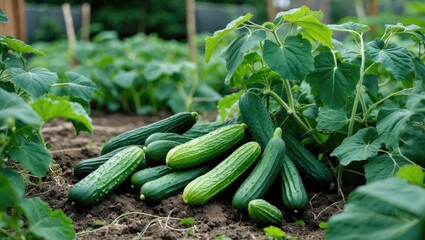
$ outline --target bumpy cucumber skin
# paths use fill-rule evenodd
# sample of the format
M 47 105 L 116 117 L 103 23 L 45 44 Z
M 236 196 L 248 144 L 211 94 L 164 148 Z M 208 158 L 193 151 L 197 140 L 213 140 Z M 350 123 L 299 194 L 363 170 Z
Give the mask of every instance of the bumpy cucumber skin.
M 103 145 L 102 149 L 101 154 L 105 154 L 115 149 L 123 146 L 136 145 L 144 145 L 147 138 L 154 133 L 160 132 L 164 132 L 183 133 L 192 127 L 196 122 L 198 118 L 198 114 L 195 112 L 181 112 L 169 117 L 153 123 L 125 132 L 111 139 Z
M 177 194 L 178 193 L 183 190 L 186 185 L 191 181 L 197 177 L 207 172 L 211 167 L 204 165 L 196 168 L 177 171 L 167 174 L 157 179 L 148 182 L 143 185 L 140 190 L 140 199 L 152 204 L 157 203 L 164 199 Z
M 256 199 L 262 198 L 272 184 L 280 170 L 285 153 L 285 144 L 281 137 L 283 131 L 279 128 L 276 128 L 275 133 L 266 146 L 266 147 L 255 167 L 251 173 L 237 190 L 233 197 L 232 206 L 239 210 L 246 210 L 250 201 Z
M 302 212 L 306 207 L 308 203 L 308 197 L 301 178 L 294 164 L 290 158 L 286 154 L 285 156 L 279 174 L 278 178 L 279 178 L 280 185 L 282 189 L 282 201 L 284 208 L 296 213 Z
M 201 205 L 205 203 L 224 190 L 247 170 L 258 158 L 261 152 L 261 148 L 258 143 L 252 141 L 245 144 L 238 148 L 224 160 L 207 173 L 195 179 L 186 186 L 183 192 L 183 199 L 184 203 L 194 206 Z
M 182 144 L 182 143 L 174 141 L 168 140 L 159 140 L 153 142 L 146 146 L 146 155 L 145 157 L 148 164 L 153 166 L 156 165 L 162 165 L 166 163 L 166 157 L 168 152 L 173 148 L 177 146 Z
M 191 168 L 205 163 L 210 160 L 211 160 L 235 146 L 243 139 L 246 127 L 246 124 L 242 123 L 240 124 L 235 124 L 222 127 L 215 130 L 207 134 L 175 147 L 169 151 L 166 157 L 166 164 L 172 168 L 179 169 Z
M 251 134 L 253 139 L 260 144 L 263 150 L 269 141 L 272 137 L 275 129 L 273 121 L 271 118 L 269 113 L 266 108 L 261 99 L 257 94 L 250 92 L 246 92 L 241 95 L 239 102 L 239 107 L 241 116 L 243 122 L 247 124 L 249 131 Z
M 332 175 L 330 171 L 322 161 L 320 161 L 309 151 L 297 140 L 292 136 L 284 133 L 282 137 L 285 142 L 287 149 L 286 153 L 289 157 L 295 164 L 298 168 L 301 171 L 308 177 L 323 186 L 329 186 L 333 181 Z
M 222 122 L 217 121 L 213 122 L 196 123 L 193 127 L 183 134 L 182 135 L 187 137 L 196 138 L 207 134 L 219 128 L 229 125 L 242 123 L 242 120 L 238 117 Z
M 143 184 L 161 177 L 169 173 L 173 172 L 173 169 L 172 169 L 166 165 L 161 165 L 157 166 L 143 169 L 138 171 L 133 174 L 132 175 L 130 179 L 130 183 L 133 188 L 139 188 L 143 186 Z
M 137 146 L 133 146 L 120 151 L 97 169 L 88 175 L 72 187 L 68 194 L 68 198 L 70 201 L 82 206 L 90 206 L 98 203 L 123 182 L 132 174 L 144 158 L 144 153 L 143 149 Z
M 276 207 L 273 205 L 262 199 L 254 199 L 256 200 L 251 200 L 248 205 L 248 212 L 251 220 L 261 226 L 268 226 L 273 225 L 279 227 L 282 225 L 283 219 L 283 215 L 281 211 Z
M 192 137 L 185 136 L 181 134 L 173 133 L 164 133 L 160 132 L 162 133 L 156 133 L 152 134 L 147 138 L 145 142 L 145 146 L 147 146 L 153 142 L 160 140 L 167 140 L 176 142 L 183 143 L 187 142 L 193 139 Z

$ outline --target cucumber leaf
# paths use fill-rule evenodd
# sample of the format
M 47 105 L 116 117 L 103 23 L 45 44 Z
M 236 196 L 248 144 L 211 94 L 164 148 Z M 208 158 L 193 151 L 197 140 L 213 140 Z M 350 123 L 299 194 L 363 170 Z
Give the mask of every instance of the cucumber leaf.
M 370 27 L 367 25 L 362 24 L 353 22 L 345 22 L 347 23 L 337 24 L 329 24 L 328 27 L 332 30 L 334 31 L 347 32 L 354 34 L 360 34 L 366 32 L 370 30 Z
M 263 57 L 268 66 L 274 71 L 280 74 L 284 78 L 290 80 L 300 80 L 304 79 L 307 74 L 314 70 L 314 66 L 313 57 L 311 51 L 311 45 L 306 39 L 302 39 L 300 35 L 295 36 L 288 36 L 283 46 L 280 46 L 272 41 L 266 39 L 264 43 Z
M 8 37 L 7 37 L 3 39 L 8 45 L 9 48 L 20 55 L 24 53 L 32 53 L 44 56 L 46 55 L 42 52 L 38 50 L 33 48 L 29 45 L 26 44 L 22 41 L 14 38 Z
M 419 165 L 425 168 L 425 161 L 422 146 L 425 146 L 425 132 L 424 128 L 418 125 L 414 124 L 408 124 L 403 130 L 400 136 L 400 141 L 398 147 L 396 151 L 400 152 L 403 156 L 409 159 Z
M 12 81 L 16 86 L 29 94 L 36 99 L 40 97 L 44 94 L 49 92 L 51 88 L 51 85 L 57 82 L 58 78 L 57 74 L 47 69 L 41 68 L 35 68 L 27 72 L 23 69 L 17 68 L 11 68 L 10 73 L 12 77 Z
M 229 114 L 230 116 L 230 112 L 233 108 L 237 107 L 237 104 L 240 97 L 243 93 L 245 91 L 239 91 L 225 96 L 220 100 L 218 101 L 217 108 L 219 112 L 220 116 L 221 119 L 224 120 L 226 119 Z
M 72 221 L 61 211 L 57 210 L 53 211 L 48 205 L 47 203 L 43 202 L 40 198 L 36 197 L 37 198 L 24 199 L 20 205 L 29 223 L 28 231 L 29 231 L 36 236 L 47 240 L 66 239 L 73 239 L 75 236 L 75 231 L 72 226 Z
M 330 156 L 336 156 L 342 165 L 345 166 L 354 161 L 365 160 L 378 154 L 378 150 L 381 148 L 382 142 L 378 135 L 376 128 L 372 127 L 367 127 L 369 128 L 360 129 L 357 133 L 350 137 L 345 138 L 341 144 L 341 145 L 334 149 Z
M 24 196 L 25 189 L 25 185 L 23 180 L 21 176 L 16 172 L 10 169 L 6 168 L 0 168 L 0 195 L 2 196 L 0 199 L 0 211 L 4 211 L 14 205 L 19 203 L 21 198 Z
M 33 109 L 41 116 L 44 122 L 47 122 L 55 118 L 62 118 L 72 121 L 78 135 L 82 131 L 86 131 L 92 133 L 93 129 L 92 125 L 91 120 L 87 113 L 82 106 L 78 103 L 74 102 L 69 102 L 68 98 L 62 97 L 58 97 L 51 95 L 47 95 L 38 99 L 34 102 L 32 104 Z
M 395 79 L 401 81 L 410 73 L 414 70 L 414 66 L 411 55 L 406 48 L 397 45 L 391 42 L 386 43 L 379 39 L 377 39 L 367 44 L 365 48 L 366 52 L 374 62 L 378 62 L 389 72 L 393 75 Z
M 390 153 L 386 153 L 381 155 L 374 157 L 369 158 L 367 163 L 364 166 L 365 176 L 367 184 L 373 182 L 380 180 L 385 180 L 395 176 L 398 170 L 403 166 L 409 163 L 399 155 Z
M 393 108 L 380 108 L 378 115 L 378 120 L 376 128 L 381 138 L 387 147 L 392 148 L 397 148 L 398 144 L 401 133 L 403 129 L 406 125 L 409 119 L 413 114 L 412 110 Z
M 20 162 L 24 167 L 30 169 L 31 173 L 37 176 L 42 177 L 47 173 L 49 165 L 52 159 L 52 157 L 47 149 L 42 145 L 38 143 L 34 142 L 27 141 L 22 138 L 19 141 L 20 145 L 10 149 L 9 153 L 10 157 L 16 161 Z
M 359 78 L 359 66 L 348 62 L 336 63 L 333 54 L 329 51 L 325 51 L 315 57 L 315 70 L 307 76 L 307 82 L 312 86 L 312 94 L 316 96 L 326 107 L 334 109 L 339 109 L 343 108 L 354 95 L 356 87 L 356 84 Z
M 233 31 L 242 24 L 247 21 L 251 19 L 252 15 L 252 14 L 248 13 L 243 16 L 241 16 L 227 24 L 226 28 L 223 29 L 215 32 L 214 33 L 212 37 L 208 37 L 206 38 L 205 51 L 205 61 L 208 63 L 210 59 L 213 52 L 220 41 L 225 35 Z
M 397 177 L 405 180 L 412 184 L 419 185 L 417 186 L 422 186 L 424 185 L 425 175 L 424 171 L 419 167 L 416 165 L 406 165 L 402 167 L 401 167 L 397 173 L 396 175 Z
M 317 120 L 318 123 L 317 128 L 323 130 L 331 132 L 337 131 L 344 127 L 348 122 L 348 118 L 345 112 L 341 110 L 332 109 L 328 108 L 321 108 L 318 115 Z
M 226 67 L 228 74 L 228 76 L 232 76 L 237 67 L 243 62 L 245 53 L 252 48 L 254 48 L 258 43 L 266 38 L 266 32 L 261 29 L 251 32 L 253 33 L 244 33 L 240 34 L 237 38 L 232 41 L 227 48 L 222 51 L 222 56 L 226 61 Z
M 36 111 L 33 110 L 29 104 L 25 102 L 22 98 L 15 93 L 8 92 L 0 88 L 0 123 L 3 124 L 6 119 L 10 117 L 14 118 L 20 121 L 25 124 L 35 126 L 41 126 L 42 120 Z
M 425 199 L 425 189 L 411 184 L 401 179 L 392 178 L 388 180 L 379 181 L 359 187 L 355 191 L 350 194 L 348 202 L 344 207 L 344 211 L 331 217 L 328 222 L 325 238 L 329 240 L 350 239 L 363 239 L 367 236 L 368 239 L 380 240 L 397 239 L 424 239 L 423 225 L 425 220 L 425 201 L 419 201 L 419 199 Z
M 76 72 L 66 72 L 65 75 L 68 81 L 67 83 L 69 86 L 71 96 L 75 98 L 81 99 L 87 102 L 89 102 L 92 97 L 93 93 L 93 91 L 97 89 L 97 87 L 95 83 L 85 76 L 80 74 Z
M 137 76 L 137 72 L 133 70 L 134 71 L 126 71 L 122 70 L 117 73 L 113 79 L 113 82 L 117 84 L 119 86 L 125 89 L 131 88 L 131 85 L 132 87 Z M 154 76 L 151 76 L 154 80 L 156 76 L 160 77 L 160 74 L 155 73 Z

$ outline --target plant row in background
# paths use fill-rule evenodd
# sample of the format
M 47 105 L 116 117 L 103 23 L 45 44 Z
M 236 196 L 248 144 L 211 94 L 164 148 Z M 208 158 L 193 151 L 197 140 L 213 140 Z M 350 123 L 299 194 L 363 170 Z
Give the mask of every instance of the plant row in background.
M 87 76 L 100 88 L 94 98 L 97 108 L 105 108 L 110 111 L 136 112 L 140 114 L 154 113 L 161 110 L 177 112 L 191 109 L 195 109 L 202 112 L 208 112 L 214 110 L 217 102 L 229 89 L 222 81 L 225 75 L 224 62 L 217 57 L 211 64 L 206 64 L 199 55 L 197 65 L 188 61 L 188 49 L 186 44 L 175 41 L 165 41 L 154 35 L 147 36 L 142 33 L 120 41 L 116 32 L 102 32 L 94 37 L 91 42 L 78 42 L 76 56 L 79 65 L 72 70 Z M 34 46 L 46 52 L 49 57 L 34 56 L 29 63 L 33 66 L 44 66 L 59 72 L 70 71 L 70 62 L 67 56 L 67 44 L 64 40 L 59 42 L 34 44 Z

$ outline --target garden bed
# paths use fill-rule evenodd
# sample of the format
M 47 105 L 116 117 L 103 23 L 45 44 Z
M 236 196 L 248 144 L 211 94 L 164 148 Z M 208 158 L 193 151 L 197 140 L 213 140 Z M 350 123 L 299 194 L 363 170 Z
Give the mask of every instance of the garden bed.
M 138 237 L 142 239 L 180 239 L 184 238 L 213 239 L 218 236 L 224 235 L 232 239 L 264 239 L 266 235 L 262 228 L 250 221 L 247 214 L 236 211 L 231 205 L 232 188 L 211 202 L 200 207 L 191 207 L 184 204 L 180 194 L 167 199 L 156 205 L 147 205 L 138 198 L 138 190 L 132 189 L 126 184 L 107 197 L 99 204 L 90 208 L 82 209 L 77 208 L 67 201 L 67 195 L 69 188 L 79 180 L 73 176 L 72 169 L 81 160 L 99 155 L 101 145 L 113 136 L 125 131 L 156 121 L 169 115 L 162 113 L 151 116 L 132 116 L 97 112 L 93 112 L 92 117 L 95 132 L 91 135 L 84 132 L 77 136 L 73 127 L 70 123 L 62 120 L 55 120 L 45 125 L 43 129 L 43 134 L 52 147 L 51 151 L 54 159 L 60 168 L 52 168 L 48 176 L 42 179 L 41 187 L 31 188 L 26 195 L 33 197 L 38 196 L 48 203 L 54 209 L 62 209 L 73 221 L 73 225 L 80 239 L 132 239 Z M 319 239 L 323 238 L 324 231 L 319 228 L 319 223 L 327 221 L 330 216 L 341 211 L 343 206 L 342 197 L 334 192 L 318 192 L 310 188 L 309 195 L 310 202 L 305 212 L 298 216 L 292 216 L 284 213 L 285 221 L 281 227 L 283 231 L 300 239 Z M 188 217 L 194 218 L 194 225 L 184 226 L 179 224 L 179 220 Z M 267 195 L 272 202 L 276 199 L 280 199 L 279 193 Z M 298 220 L 303 220 L 306 226 L 300 226 Z M 188 236 L 188 232 L 192 232 L 193 236 Z

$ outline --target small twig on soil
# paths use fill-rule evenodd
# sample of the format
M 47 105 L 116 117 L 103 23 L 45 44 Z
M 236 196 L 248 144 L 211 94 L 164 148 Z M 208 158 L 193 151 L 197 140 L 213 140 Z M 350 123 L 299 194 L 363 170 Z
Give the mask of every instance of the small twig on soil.
M 335 205 L 337 206 L 336 207 L 340 210 L 337 212 L 341 212 L 342 211 L 341 207 L 340 209 L 338 205 L 335 204 L 341 203 L 340 202 L 342 201 L 339 201 L 335 202 L 325 208 L 316 215 L 317 214 L 312 213 L 315 220 L 317 220 L 320 216 L 322 214 L 328 210 L 329 208 Z M 333 212 L 332 214 L 334 214 Z
M 312 198 L 310 199 L 309 204 L 311 208 L 312 210 L 313 208 L 313 207 L 312 203 L 313 199 L 318 195 L 316 194 L 318 193 L 314 194 Z

